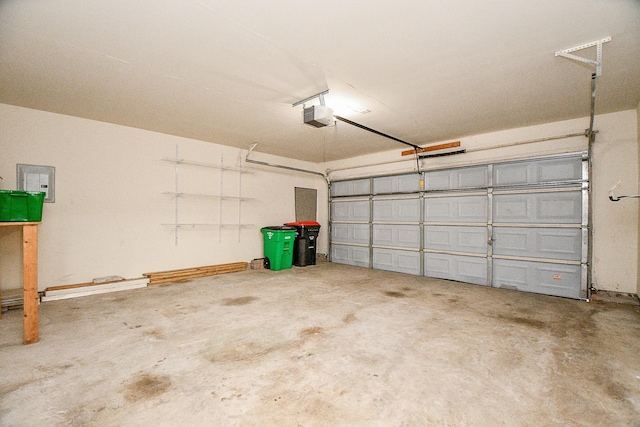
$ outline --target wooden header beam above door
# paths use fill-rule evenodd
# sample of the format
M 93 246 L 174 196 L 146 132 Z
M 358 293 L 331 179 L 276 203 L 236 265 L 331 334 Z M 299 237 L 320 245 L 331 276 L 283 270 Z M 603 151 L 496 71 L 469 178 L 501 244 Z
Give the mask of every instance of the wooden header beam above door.
M 401 152 L 402 156 L 413 155 L 417 152 L 418 154 L 433 151 L 444 149 L 459 147 L 460 145 L 460 141 L 455 141 L 457 142 L 453 142 L 436 145 L 433 146 L 423 147 L 416 150 L 406 150 Z

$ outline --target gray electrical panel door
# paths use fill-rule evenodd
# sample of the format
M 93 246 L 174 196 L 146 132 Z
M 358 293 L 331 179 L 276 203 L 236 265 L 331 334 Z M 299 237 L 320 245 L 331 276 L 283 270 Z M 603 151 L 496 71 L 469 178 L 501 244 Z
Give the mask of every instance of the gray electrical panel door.
M 317 190 L 307 188 L 295 187 L 295 216 L 296 222 L 301 221 L 317 221 Z

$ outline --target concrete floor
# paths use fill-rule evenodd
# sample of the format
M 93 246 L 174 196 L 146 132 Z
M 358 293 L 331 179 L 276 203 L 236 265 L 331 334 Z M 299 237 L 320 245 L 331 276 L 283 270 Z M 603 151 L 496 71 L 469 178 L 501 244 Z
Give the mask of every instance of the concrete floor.
M 0 321 L 0 426 L 14 426 L 418 426 L 640 426 L 640 312 L 637 305 L 583 302 L 326 263 L 283 271 L 255 270 L 123 292 L 41 303 L 40 343 L 22 346 L 22 311 L 8 311 Z

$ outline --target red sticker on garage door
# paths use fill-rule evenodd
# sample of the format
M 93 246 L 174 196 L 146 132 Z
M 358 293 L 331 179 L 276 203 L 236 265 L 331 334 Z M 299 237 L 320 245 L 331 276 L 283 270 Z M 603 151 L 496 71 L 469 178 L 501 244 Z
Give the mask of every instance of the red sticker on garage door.
M 554 274 L 553 276 L 553 280 L 559 281 L 562 280 L 561 274 Z

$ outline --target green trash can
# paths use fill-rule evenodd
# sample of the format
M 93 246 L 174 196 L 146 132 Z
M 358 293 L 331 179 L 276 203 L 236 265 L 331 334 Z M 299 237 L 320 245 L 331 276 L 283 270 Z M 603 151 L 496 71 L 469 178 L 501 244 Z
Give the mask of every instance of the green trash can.
M 288 269 L 292 267 L 293 253 L 293 249 L 296 233 L 296 228 L 285 226 L 270 226 L 261 228 L 264 239 L 264 256 L 268 259 L 271 270 L 277 270 Z

